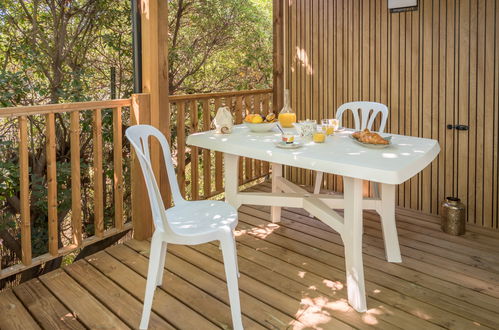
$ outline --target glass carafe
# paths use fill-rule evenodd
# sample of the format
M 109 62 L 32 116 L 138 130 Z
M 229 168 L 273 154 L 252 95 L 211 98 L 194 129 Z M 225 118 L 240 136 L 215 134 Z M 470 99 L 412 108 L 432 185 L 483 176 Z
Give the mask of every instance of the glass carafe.
M 289 128 L 293 127 L 293 124 L 296 123 L 296 115 L 292 110 L 290 106 L 289 95 L 289 91 L 287 88 L 284 92 L 284 105 L 282 109 L 279 114 L 278 119 L 281 126 L 285 128 Z

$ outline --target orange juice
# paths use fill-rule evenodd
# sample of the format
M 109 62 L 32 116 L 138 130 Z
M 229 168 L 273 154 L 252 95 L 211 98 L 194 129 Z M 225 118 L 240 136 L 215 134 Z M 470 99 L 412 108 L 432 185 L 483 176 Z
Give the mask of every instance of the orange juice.
M 334 127 L 332 126 L 323 125 L 322 128 L 322 129 L 328 136 L 334 133 Z
M 321 143 L 325 142 L 326 136 L 327 135 L 323 132 L 321 131 L 317 131 L 313 133 L 313 141 L 316 143 Z
M 293 124 L 296 123 L 296 113 L 286 112 L 284 113 L 280 113 L 278 117 L 279 122 L 281 126 L 285 128 L 289 128 L 293 127 Z

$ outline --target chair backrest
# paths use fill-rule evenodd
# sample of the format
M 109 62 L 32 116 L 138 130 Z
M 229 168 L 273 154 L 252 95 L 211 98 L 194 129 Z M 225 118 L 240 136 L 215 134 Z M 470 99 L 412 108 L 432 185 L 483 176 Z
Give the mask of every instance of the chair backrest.
M 178 205 L 186 202 L 182 196 L 179 188 L 168 143 L 164 135 L 157 129 L 149 125 L 135 125 L 127 129 L 125 133 L 126 136 L 134 148 L 140 163 L 148 192 L 154 223 L 157 230 L 174 234 L 170 227 L 166 218 L 165 209 L 160 192 L 151 164 L 149 141 L 149 137 L 154 137 L 158 140 L 163 151 L 164 159 L 166 166 L 167 174 L 173 198 L 174 204 Z
M 354 129 L 359 131 L 367 128 L 371 130 L 375 119 L 380 112 L 381 116 L 381 121 L 380 126 L 378 132 L 384 132 L 388 116 L 388 109 L 386 105 L 380 103 L 374 102 L 358 101 L 360 102 L 350 102 L 342 105 L 337 109 L 336 117 L 339 121 L 341 127 L 343 114 L 347 110 L 351 110 L 353 114 L 354 118 L 355 125 Z M 359 112 L 361 117 L 359 119 Z

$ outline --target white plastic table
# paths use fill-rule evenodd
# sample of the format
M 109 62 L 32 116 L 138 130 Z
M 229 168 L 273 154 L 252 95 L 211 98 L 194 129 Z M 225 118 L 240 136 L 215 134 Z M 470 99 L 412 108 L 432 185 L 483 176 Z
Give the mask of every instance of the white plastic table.
M 441 148 L 436 140 L 396 135 L 392 135 L 392 146 L 382 149 L 371 149 L 357 144 L 350 137 L 351 131 L 340 132 L 328 138 L 325 143 L 317 144 L 307 140 L 300 141 L 305 145 L 298 149 L 282 149 L 275 146 L 275 142 L 280 140 L 280 132 L 252 133 L 243 125 L 238 125 L 233 128 L 232 134 L 224 135 L 217 134 L 212 131 L 193 134 L 188 137 L 187 144 L 224 153 L 225 169 L 225 200 L 237 209 L 242 204 L 271 206 L 271 215 L 273 223 L 280 221 L 282 206 L 303 208 L 339 233 L 344 244 L 348 295 L 348 301 L 355 310 L 362 312 L 367 311 L 362 256 L 362 209 L 374 209 L 380 214 L 382 225 L 386 257 L 389 262 L 401 262 L 401 257 L 395 221 L 395 186 L 409 179 L 421 171 L 435 159 Z M 282 165 L 286 165 L 344 176 L 344 195 L 312 194 L 282 177 Z M 270 162 L 272 167 L 272 193 L 254 192 L 238 192 L 238 162 L 239 156 L 247 157 Z M 381 183 L 381 198 L 363 198 L 363 180 Z M 340 216 L 334 209 L 344 209 L 344 217 Z

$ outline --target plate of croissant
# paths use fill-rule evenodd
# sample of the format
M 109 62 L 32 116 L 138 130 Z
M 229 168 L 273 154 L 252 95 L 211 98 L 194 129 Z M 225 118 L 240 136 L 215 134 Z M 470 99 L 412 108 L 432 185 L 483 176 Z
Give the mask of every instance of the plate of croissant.
M 363 146 L 371 148 L 385 148 L 391 145 L 391 136 L 383 137 L 379 134 L 375 132 L 372 132 L 367 128 L 362 131 L 354 132 L 350 136 L 355 142 Z

